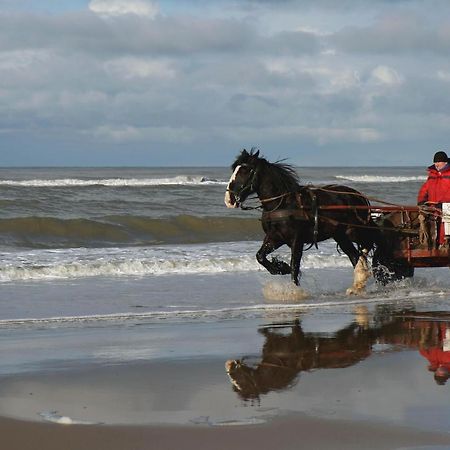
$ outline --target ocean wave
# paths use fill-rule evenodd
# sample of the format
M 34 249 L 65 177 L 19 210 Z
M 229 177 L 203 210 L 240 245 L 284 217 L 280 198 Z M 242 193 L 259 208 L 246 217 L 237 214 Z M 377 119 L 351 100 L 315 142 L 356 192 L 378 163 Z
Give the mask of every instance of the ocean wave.
M 28 258 L 24 264 L 15 264 L 11 262 L 0 266 L 0 282 L 26 281 L 30 280 L 71 279 L 93 277 L 149 276 L 195 274 L 216 274 L 226 272 L 250 272 L 263 270 L 262 266 L 258 264 L 254 255 L 247 254 L 242 256 L 236 251 L 236 256 L 202 256 L 194 253 L 177 257 L 168 255 L 165 259 L 162 255 L 156 258 L 150 257 L 130 258 L 114 255 L 109 257 L 97 255 L 90 260 L 86 258 L 82 260 L 79 254 L 72 255 L 72 261 L 41 261 L 38 254 L 34 256 L 35 262 Z M 348 258 L 337 255 L 324 255 L 316 254 L 305 257 L 302 267 L 306 269 L 313 268 L 318 269 L 343 267 L 351 268 Z
M 40 179 L 18 180 L 0 180 L 0 186 L 46 187 L 77 187 L 98 186 L 121 187 L 140 187 L 166 185 L 203 185 L 207 184 L 218 185 L 226 185 L 226 181 L 212 179 L 202 176 L 178 175 L 180 176 L 161 178 L 120 178 L 88 179 L 67 178 L 57 179 Z
M 232 258 L 208 258 L 200 260 L 179 260 L 175 259 L 157 260 L 133 260 L 121 261 L 117 260 L 92 262 L 72 262 L 46 266 L 16 267 L 5 267 L 0 269 L 0 282 L 9 282 L 13 281 L 57 279 L 80 278 L 102 276 L 114 277 L 121 276 L 142 276 L 153 275 L 215 273 L 234 271 L 238 272 L 261 270 L 261 266 L 257 264 L 254 257 L 238 257 Z
M 35 248 L 92 247 L 107 245 L 139 245 L 233 241 L 255 239 L 260 239 L 262 235 L 260 224 L 257 219 L 251 218 L 216 217 L 202 217 L 187 215 L 182 215 L 165 218 L 152 218 L 143 216 L 123 215 L 101 217 L 96 219 L 63 219 L 52 217 L 24 217 L 5 219 L 0 219 L 0 244 Z
M 422 181 L 426 180 L 426 176 L 389 176 L 367 175 L 336 175 L 335 178 L 340 179 L 348 180 L 356 182 L 369 183 L 398 183 L 414 181 Z

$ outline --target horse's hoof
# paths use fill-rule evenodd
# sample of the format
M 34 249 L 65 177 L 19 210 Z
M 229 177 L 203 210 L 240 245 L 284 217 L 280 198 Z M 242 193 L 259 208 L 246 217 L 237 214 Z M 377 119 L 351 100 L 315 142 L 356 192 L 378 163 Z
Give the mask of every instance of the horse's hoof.
M 346 295 L 350 296 L 352 295 L 356 295 L 356 296 L 360 295 L 364 293 L 364 289 L 357 288 L 351 287 L 346 290 Z

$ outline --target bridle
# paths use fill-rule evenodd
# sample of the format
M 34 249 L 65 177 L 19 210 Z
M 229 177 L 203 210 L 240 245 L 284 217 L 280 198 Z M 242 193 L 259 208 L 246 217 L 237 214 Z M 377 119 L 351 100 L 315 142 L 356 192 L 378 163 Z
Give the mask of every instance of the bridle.
M 253 167 L 246 163 L 240 164 L 241 167 L 246 167 L 250 168 L 250 174 L 248 178 L 238 191 L 230 190 L 232 189 L 227 189 L 227 191 L 233 194 L 236 199 L 236 201 L 240 204 L 242 209 L 246 209 L 242 207 L 243 203 L 240 198 L 243 193 L 248 189 L 250 192 L 255 192 L 255 184 L 258 170 L 257 167 Z

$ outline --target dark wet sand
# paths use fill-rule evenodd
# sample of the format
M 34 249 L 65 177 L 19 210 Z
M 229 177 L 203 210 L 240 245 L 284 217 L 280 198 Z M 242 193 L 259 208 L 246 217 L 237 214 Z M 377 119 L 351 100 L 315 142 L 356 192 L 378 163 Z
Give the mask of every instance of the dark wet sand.
M 267 424 L 219 427 L 189 426 L 141 426 L 137 427 L 62 425 L 20 421 L 2 418 L 0 422 L 1 448 L 9 450 L 132 450 L 148 449 L 167 450 L 181 449 L 190 450 L 207 449 L 211 450 L 220 449 L 246 450 L 251 449 L 278 449 L 282 450 L 299 449 L 397 449 L 414 448 L 422 446 L 439 446 L 438 448 L 450 448 L 450 434 L 424 432 L 402 427 L 391 427 L 372 423 L 316 419 L 301 414 L 289 417 L 275 419 Z
M 260 321 L 240 320 L 156 326 L 151 323 L 132 327 L 58 328 L 46 330 L 46 335 L 40 338 L 37 332 L 9 337 L 11 365 L 5 357 L 4 372 L 0 377 L 0 450 L 161 450 L 196 449 L 217 450 L 364 449 L 450 449 L 448 385 L 437 385 L 427 367 L 428 362 L 418 351 L 418 340 L 422 335 L 419 323 L 407 321 L 402 317 L 389 322 L 386 329 L 378 328 L 376 339 L 370 340 L 370 330 L 348 321 L 338 327 L 345 340 L 337 340 L 332 335 L 306 331 L 303 336 L 298 322 L 263 328 Z M 255 364 L 274 355 L 285 357 L 285 364 L 260 364 L 258 373 L 268 376 L 250 378 L 260 390 L 246 390 L 245 378 L 230 379 L 225 370 L 225 361 L 239 359 Z M 35 342 L 33 350 L 47 343 L 32 366 L 12 357 L 30 344 L 32 338 Z M 308 325 L 308 315 L 302 321 L 316 331 L 315 322 L 328 328 L 338 320 L 335 315 L 312 317 Z M 299 333 L 302 337 L 302 350 L 311 350 L 316 357 L 314 366 L 301 366 L 311 352 L 296 353 Z M 66 359 L 50 357 L 61 355 L 53 349 L 67 352 Z M 430 325 L 425 321 L 420 321 L 421 326 Z M 299 368 L 286 372 L 287 367 Z

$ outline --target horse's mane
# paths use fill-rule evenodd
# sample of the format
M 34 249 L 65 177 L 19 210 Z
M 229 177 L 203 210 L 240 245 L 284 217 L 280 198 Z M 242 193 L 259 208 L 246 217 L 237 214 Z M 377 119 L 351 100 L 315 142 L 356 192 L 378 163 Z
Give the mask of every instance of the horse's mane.
M 294 192 L 300 190 L 300 180 L 298 175 L 295 169 L 292 165 L 284 163 L 281 161 L 271 163 L 263 158 L 261 160 L 261 168 L 267 176 L 271 178 L 276 186 L 280 188 L 283 192 Z
M 259 152 L 252 148 L 249 154 L 245 149 L 238 156 L 232 167 L 233 171 L 238 165 L 245 164 L 249 164 L 253 166 L 266 176 L 269 177 L 280 190 L 284 192 L 294 192 L 300 190 L 300 180 L 295 168 L 291 165 L 283 162 L 283 160 L 272 163 L 268 161 L 263 157 L 259 157 Z

